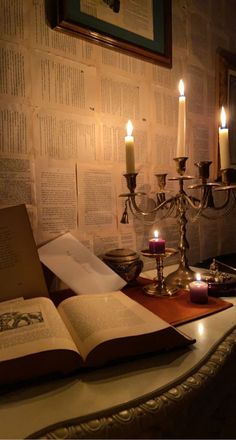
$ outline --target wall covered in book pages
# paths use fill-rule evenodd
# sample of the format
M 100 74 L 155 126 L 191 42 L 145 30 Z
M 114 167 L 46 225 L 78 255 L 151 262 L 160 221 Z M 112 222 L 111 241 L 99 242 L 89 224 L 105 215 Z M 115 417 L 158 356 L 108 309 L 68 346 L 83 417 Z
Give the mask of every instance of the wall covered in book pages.
M 187 105 L 187 146 L 188 156 L 187 173 L 196 175 L 195 160 L 211 160 L 215 163 L 217 146 L 216 73 L 216 49 L 221 47 L 232 51 L 236 51 L 236 29 L 232 12 L 236 7 L 235 0 L 219 0 L 216 5 L 215 0 L 173 0 L 173 68 L 167 69 L 51 30 L 45 18 L 44 0 L 0 0 L 0 47 L 1 78 L 0 83 L 0 202 L 1 206 L 26 203 L 36 240 L 39 244 L 69 230 L 98 255 L 111 248 L 124 247 L 140 250 L 146 247 L 148 238 L 155 227 L 165 239 L 169 247 L 176 247 L 179 238 L 176 219 L 160 220 L 154 225 L 130 218 L 130 225 L 119 224 L 124 201 L 118 195 L 127 190 L 123 174 L 125 170 L 125 128 L 128 118 L 132 120 L 134 127 L 136 165 L 138 173 L 138 190 L 147 191 L 153 197 L 156 188 L 155 173 L 166 172 L 171 176 L 175 175 L 175 167 L 173 159 L 176 155 L 178 110 L 178 83 L 181 77 L 185 81 Z M 204 219 L 188 224 L 189 256 L 191 263 L 210 256 L 234 251 L 236 238 L 233 232 L 234 218 L 229 216 L 215 221 Z M 178 190 L 176 182 L 167 182 L 167 189 L 171 192 Z

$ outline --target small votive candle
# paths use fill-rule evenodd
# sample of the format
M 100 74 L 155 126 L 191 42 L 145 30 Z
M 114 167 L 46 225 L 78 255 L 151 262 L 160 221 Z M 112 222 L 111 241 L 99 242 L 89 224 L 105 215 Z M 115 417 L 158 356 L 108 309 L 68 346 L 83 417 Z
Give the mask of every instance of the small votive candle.
M 154 238 L 150 239 L 149 242 L 149 249 L 150 253 L 154 253 L 159 254 L 165 253 L 165 240 L 161 238 L 158 238 L 158 232 L 156 229 L 154 232 Z
M 191 302 L 202 304 L 204 304 L 208 302 L 208 285 L 206 282 L 202 281 L 201 282 L 201 277 L 200 273 L 197 273 L 196 276 L 196 281 L 194 281 L 189 284 L 190 294 L 190 298 Z

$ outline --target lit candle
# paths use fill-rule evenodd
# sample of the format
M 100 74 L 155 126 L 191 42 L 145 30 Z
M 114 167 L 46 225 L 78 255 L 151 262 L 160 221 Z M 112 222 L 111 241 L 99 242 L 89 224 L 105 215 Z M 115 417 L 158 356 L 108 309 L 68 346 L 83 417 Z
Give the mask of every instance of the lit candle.
M 228 130 L 226 122 L 226 113 L 224 107 L 222 107 L 221 112 L 221 127 L 219 127 L 219 140 L 220 152 L 220 156 L 221 170 L 230 168 L 230 162 L 229 145 L 228 134 Z
M 198 303 L 203 304 L 208 302 L 208 284 L 205 282 L 201 281 L 201 277 L 200 273 L 197 273 L 196 276 L 196 281 L 194 281 L 189 284 L 190 294 L 190 300 L 195 303 Z
M 186 154 L 185 149 L 186 126 L 186 98 L 184 95 L 184 83 L 182 79 L 181 79 L 179 83 L 179 90 L 180 94 L 179 98 L 178 117 L 178 128 L 177 149 L 177 157 L 185 157 Z
M 154 238 L 150 239 L 149 242 L 149 251 L 152 253 L 160 254 L 165 253 L 165 240 L 161 238 L 158 238 L 158 232 L 156 229 L 154 232 Z
M 132 136 L 133 126 L 131 121 L 129 120 L 127 124 L 127 136 L 125 136 L 126 157 L 126 173 L 135 173 L 135 167 L 134 148 L 134 137 Z

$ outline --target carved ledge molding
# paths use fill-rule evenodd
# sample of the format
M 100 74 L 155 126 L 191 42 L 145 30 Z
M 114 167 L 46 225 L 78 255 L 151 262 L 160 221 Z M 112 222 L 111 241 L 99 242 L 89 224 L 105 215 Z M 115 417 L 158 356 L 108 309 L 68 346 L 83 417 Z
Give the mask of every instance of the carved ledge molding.
M 236 359 L 236 327 L 231 331 L 214 349 L 198 368 L 176 385 L 165 390 L 157 391 L 147 400 L 147 396 L 138 402 L 130 402 L 129 406 L 125 405 L 122 409 L 113 408 L 108 412 L 94 416 L 90 419 L 75 419 L 66 421 L 57 426 L 45 428 L 39 432 L 33 434 L 28 438 L 61 439 L 84 438 L 94 439 L 100 438 L 191 438 L 191 431 L 194 436 L 192 438 L 211 438 L 205 435 L 217 435 L 222 428 L 222 410 L 219 405 L 223 402 L 224 408 L 230 397 L 235 397 L 236 393 L 235 365 Z

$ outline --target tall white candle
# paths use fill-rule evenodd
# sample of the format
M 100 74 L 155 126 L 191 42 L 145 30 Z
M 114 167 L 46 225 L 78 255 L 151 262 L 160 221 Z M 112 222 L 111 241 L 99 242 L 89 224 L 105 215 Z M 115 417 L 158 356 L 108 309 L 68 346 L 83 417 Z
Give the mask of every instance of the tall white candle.
M 224 107 L 222 107 L 221 112 L 221 127 L 219 127 L 219 136 L 220 156 L 220 167 L 222 170 L 225 169 L 230 168 L 230 157 L 229 148 L 228 131 L 226 117 L 226 113 Z
M 185 149 L 186 133 L 186 98 L 184 95 L 184 83 L 182 79 L 181 79 L 179 83 L 179 90 L 180 94 L 179 98 L 178 117 L 178 127 L 177 148 L 177 157 L 185 157 L 186 153 Z
M 132 136 L 133 126 L 131 121 L 129 120 L 126 127 L 127 127 L 127 136 L 125 136 L 126 157 L 126 173 L 135 173 L 135 164 L 134 145 L 134 137 Z

